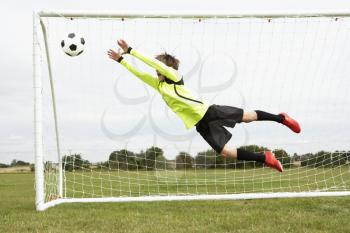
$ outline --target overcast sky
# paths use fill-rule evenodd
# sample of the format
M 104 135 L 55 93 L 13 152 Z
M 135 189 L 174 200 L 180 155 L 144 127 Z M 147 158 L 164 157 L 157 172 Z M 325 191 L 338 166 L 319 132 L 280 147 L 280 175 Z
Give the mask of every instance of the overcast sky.
M 0 17 L 0 22 L 2 31 L 0 39 L 1 52 L 0 72 L 1 70 L 0 101 L 1 114 L 0 119 L 0 162 L 8 163 L 13 159 L 18 159 L 33 162 L 33 105 L 32 72 L 32 12 L 39 10 L 66 10 L 71 11 L 94 10 L 123 11 L 132 10 L 148 12 L 153 11 L 171 11 L 179 13 L 186 11 L 227 12 L 267 12 L 350 11 L 350 2 L 344 1 L 282 1 L 247 1 L 192 1 L 188 0 L 168 1 L 138 1 L 134 0 L 124 1 L 115 0 L 111 1 L 88 1 L 84 0 L 70 1 L 10 1 L 4 0 L 2 4 L 2 13 Z M 305 129 L 310 131 L 299 137 L 288 135 L 276 128 L 267 136 L 254 138 L 254 134 L 261 135 L 261 132 L 267 128 L 252 127 L 249 132 L 249 127 L 239 127 L 233 131 L 238 144 L 243 144 L 247 142 L 246 138 L 235 135 L 250 135 L 248 143 L 267 143 L 266 138 L 271 138 L 269 145 L 286 146 L 292 152 L 304 152 L 308 150 L 317 150 L 325 137 L 331 142 L 340 141 L 327 148 L 349 148 L 349 124 L 341 127 L 329 119 L 333 116 L 322 115 L 328 125 L 323 125 L 321 119 L 315 120 L 316 124 L 310 124 L 310 116 L 299 114 L 300 118 L 305 121 Z M 287 107 L 297 114 L 299 109 L 290 98 L 274 101 L 268 98 L 274 98 L 273 95 L 260 94 L 260 102 L 252 103 L 253 96 L 244 94 L 248 107 L 253 108 L 260 104 L 268 109 L 274 109 L 280 107 L 284 101 L 292 105 Z M 97 113 L 101 114 L 106 111 L 106 120 L 107 128 L 113 130 L 113 125 L 124 120 L 125 126 L 128 122 L 120 116 L 120 107 L 116 110 L 110 109 L 104 109 Z M 154 143 L 155 138 L 149 138 L 153 129 L 146 126 L 144 130 L 132 140 L 138 146 L 127 145 L 136 150 L 142 145 Z M 107 151 L 117 142 L 105 130 L 101 137 L 93 138 L 95 145 Z M 332 95 L 342 96 L 342 106 L 338 106 L 340 111 L 347 106 L 349 95 L 341 94 L 348 91 L 345 85 L 343 89 L 333 90 Z M 242 105 L 242 101 L 237 101 L 239 94 L 227 95 L 217 97 L 216 101 L 226 102 L 229 95 L 233 104 Z M 250 88 L 254 91 L 260 90 L 262 85 L 244 84 L 240 83 L 233 87 L 245 90 Z M 87 117 L 74 125 L 76 130 L 83 130 L 84 135 L 89 135 L 89 128 L 84 128 L 84 122 L 89 122 Z M 79 143 L 73 144 L 74 137 L 65 136 L 65 149 L 79 148 Z M 172 128 L 163 129 L 181 134 L 186 130 L 178 121 Z M 100 98 L 110 96 L 120 92 L 105 88 Z M 298 100 L 311 102 L 312 95 L 299 93 Z M 112 65 L 101 73 L 108 76 L 107 72 L 120 74 L 118 68 L 114 69 Z M 349 110 L 343 114 L 336 115 L 338 121 L 343 122 L 349 117 Z M 155 53 L 154 44 L 143 45 L 143 50 Z M 189 64 L 194 61 L 186 61 L 185 55 L 186 47 L 176 54 Z M 139 105 L 137 110 L 124 109 L 126 111 L 137 111 L 149 113 L 149 103 L 146 109 Z M 170 42 L 164 45 L 164 49 L 176 50 L 177 44 Z M 241 75 L 246 73 L 248 78 L 252 76 L 245 67 L 237 67 Z M 328 54 L 339 54 L 343 48 L 334 46 Z M 315 83 L 304 81 L 303 91 L 312 88 Z M 201 138 L 195 138 L 197 147 L 205 145 Z M 336 77 L 348 76 L 349 70 L 345 69 Z M 349 64 L 340 61 L 331 63 L 329 67 L 337 67 L 337 64 Z M 349 86 L 349 82 L 339 79 L 336 85 L 344 84 Z M 234 59 L 237 64 L 241 64 L 238 53 Z M 56 71 L 65 68 L 61 62 L 56 68 Z M 59 36 L 52 35 L 52 41 L 60 40 Z M 134 43 L 140 45 L 140 41 L 130 36 Z M 325 78 L 325 85 L 333 84 L 329 79 Z M 183 71 L 188 71 L 191 69 L 184 64 Z M 119 115 L 119 118 L 112 118 L 107 114 Z M 163 140 L 161 137 L 155 140 L 161 145 Z M 320 60 L 320 64 L 327 64 L 328 60 Z M 109 67 L 110 63 L 104 64 L 101 60 L 101 66 Z M 160 97 L 154 97 L 156 102 L 161 102 Z M 320 141 L 316 141 L 317 135 L 321 135 Z M 193 79 L 189 84 L 195 88 Z M 257 65 L 256 72 L 262 72 Z M 110 83 L 100 84 L 102 88 Z M 268 103 L 262 103 L 266 96 Z M 287 140 L 280 140 L 283 134 Z M 209 69 L 207 73 L 218 71 Z M 259 63 L 258 58 L 251 62 Z M 293 146 L 286 145 L 289 140 Z M 239 75 L 236 82 L 243 78 Z M 113 102 L 106 102 L 105 107 Z M 201 57 L 205 57 L 205 53 L 201 53 Z M 255 83 L 252 78 L 249 83 Z M 166 123 L 160 125 L 166 128 Z M 185 133 L 191 135 L 194 131 Z M 230 62 L 226 62 L 227 66 L 230 66 Z M 271 72 L 266 69 L 265 74 Z M 342 137 L 335 137 L 336 133 Z M 107 144 L 106 139 L 111 139 Z M 316 43 L 316 47 L 322 45 Z M 344 48 L 348 52 L 349 47 Z M 325 103 L 323 100 L 317 103 Z M 155 96 L 150 92 L 151 97 Z M 126 36 L 129 32 L 124 32 Z M 200 52 L 204 48 L 199 48 Z M 304 145 L 309 143 L 314 145 Z M 114 81 L 113 85 L 117 86 Z M 85 35 L 89 35 L 87 31 Z

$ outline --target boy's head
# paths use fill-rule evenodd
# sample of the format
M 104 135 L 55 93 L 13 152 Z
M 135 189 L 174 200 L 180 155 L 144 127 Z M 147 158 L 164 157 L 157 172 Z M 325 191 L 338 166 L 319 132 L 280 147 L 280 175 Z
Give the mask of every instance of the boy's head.
M 164 53 L 157 55 L 155 58 L 168 66 L 174 68 L 172 69 L 178 70 L 179 64 L 180 63 L 178 59 L 171 55 L 164 52 Z M 160 81 L 162 81 L 166 78 L 157 71 L 157 74 Z

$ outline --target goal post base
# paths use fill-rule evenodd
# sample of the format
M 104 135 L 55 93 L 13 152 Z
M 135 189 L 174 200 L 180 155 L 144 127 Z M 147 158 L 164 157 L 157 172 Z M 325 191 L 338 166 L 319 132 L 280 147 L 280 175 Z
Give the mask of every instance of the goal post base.
M 59 204 L 68 203 L 84 203 L 123 202 L 141 202 L 164 201 L 184 201 L 217 200 L 236 200 L 259 199 L 286 198 L 292 198 L 315 197 L 329 197 L 346 196 L 350 196 L 350 191 L 342 191 L 338 192 L 291 192 L 269 193 L 256 193 L 234 194 L 210 195 L 198 195 L 178 196 L 174 195 L 162 196 L 151 196 L 129 197 L 115 197 L 93 198 L 77 198 L 57 199 L 46 203 L 41 205 L 36 209 L 39 211 L 43 211 L 51 207 L 53 207 Z

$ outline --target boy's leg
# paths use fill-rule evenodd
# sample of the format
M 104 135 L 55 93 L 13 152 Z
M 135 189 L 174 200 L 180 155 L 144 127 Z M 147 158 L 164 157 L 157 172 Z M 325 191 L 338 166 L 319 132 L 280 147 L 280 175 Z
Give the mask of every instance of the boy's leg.
M 286 126 L 296 133 L 300 133 L 301 129 L 299 123 L 295 120 L 285 113 L 281 113 L 277 115 L 262 111 L 258 110 L 254 111 L 244 111 L 243 113 L 242 122 L 248 123 L 254 121 L 274 121 L 282 124 Z
M 229 146 L 225 145 L 220 154 L 225 157 L 240 160 L 250 161 L 265 162 L 265 157 L 264 153 L 255 153 L 246 151 L 241 149 L 233 148 L 229 148 Z
M 250 161 L 255 161 L 264 163 L 268 166 L 277 170 L 281 172 L 283 171 L 283 167 L 280 162 L 276 159 L 273 153 L 269 151 L 265 151 L 264 153 L 255 153 L 239 149 L 234 148 L 232 149 L 225 145 L 220 154 L 225 157 L 226 157 L 239 160 Z
M 243 114 L 242 122 L 248 123 L 250 122 L 257 121 L 257 113 L 254 111 L 244 111 Z
M 280 123 L 282 123 L 284 119 L 284 116 L 280 114 L 277 115 L 265 112 L 263 111 L 257 110 L 255 111 L 244 111 L 242 121 L 246 123 L 248 123 L 254 121 L 274 121 Z

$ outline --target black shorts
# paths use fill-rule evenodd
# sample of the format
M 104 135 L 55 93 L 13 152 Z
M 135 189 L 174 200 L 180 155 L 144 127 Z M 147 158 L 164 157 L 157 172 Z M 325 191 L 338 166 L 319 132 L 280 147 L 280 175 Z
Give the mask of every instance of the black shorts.
M 227 142 L 231 139 L 232 135 L 228 130 L 224 128 L 224 126 L 233 128 L 236 123 L 242 122 L 243 114 L 243 109 L 238 108 L 229 106 L 217 105 L 214 104 L 209 107 L 207 111 L 203 117 L 196 125 L 196 129 L 201 135 L 216 152 L 220 154 L 223 148 Z

